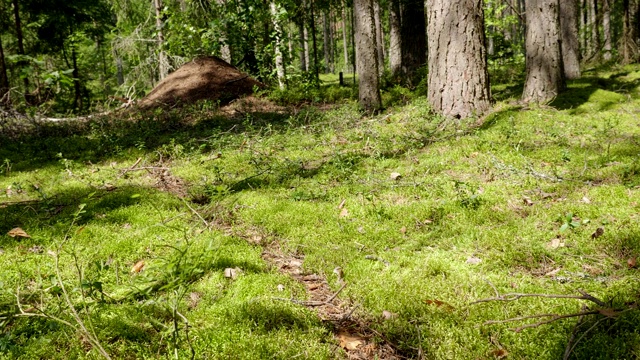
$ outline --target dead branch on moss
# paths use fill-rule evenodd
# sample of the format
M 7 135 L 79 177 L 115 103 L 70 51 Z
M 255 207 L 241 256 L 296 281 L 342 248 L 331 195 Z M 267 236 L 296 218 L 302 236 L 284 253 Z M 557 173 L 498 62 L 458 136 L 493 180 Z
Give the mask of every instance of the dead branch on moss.
M 606 306 L 605 302 L 581 290 L 577 290 L 581 295 L 548 294 L 537 294 L 515 293 L 510 293 L 490 298 L 481 299 L 470 303 L 469 305 L 472 305 L 480 303 L 498 301 L 514 301 L 522 298 L 531 297 L 547 298 L 566 299 L 572 299 L 585 300 L 593 302 L 599 306 Z
M 281 298 L 275 297 L 272 299 L 276 300 L 285 301 L 289 301 L 293 303 L 305 306 L 312 307 L 321 306 L 331 304 L 331 303 L 339 294 L 342 290 L 346 287 L 347 283 L 345 283 L 338 289 L 339 290 L 326 300 L 324 301 L 304 301 L 293 299 Z

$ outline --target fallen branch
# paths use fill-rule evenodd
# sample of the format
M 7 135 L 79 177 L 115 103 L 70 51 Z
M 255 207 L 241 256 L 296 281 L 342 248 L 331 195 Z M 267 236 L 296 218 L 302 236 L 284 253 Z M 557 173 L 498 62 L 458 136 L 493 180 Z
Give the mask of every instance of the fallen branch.
M 595 303 L 599 306 L 606 306 L 605 302 L 581 290 L 577 291 L 581 293 L 581 295 L 574 295 L 552 294 L 536 294 L 514 293 L 510 293 L 495 297 L 477 300 L 473 302 L 469 303 L 469 305 L 472 305 L 480 303 L 496 301 L 513 301 L 517 300 L 521 298 L 532 297 L 548 298 L 569 299 L 587 300 Z
M 338 289 L 339 290 L 326 300 L 324 301 L 303 301 L 294 299 L 280 298 L 273 298 L 274 300 L 287 301 L 293 302 L 293 303 L 306 306 L 311 307 L 321 306 L 330 304 L 338 295 L 342 290 L 346 287 L 347 283 L 345 283 Z

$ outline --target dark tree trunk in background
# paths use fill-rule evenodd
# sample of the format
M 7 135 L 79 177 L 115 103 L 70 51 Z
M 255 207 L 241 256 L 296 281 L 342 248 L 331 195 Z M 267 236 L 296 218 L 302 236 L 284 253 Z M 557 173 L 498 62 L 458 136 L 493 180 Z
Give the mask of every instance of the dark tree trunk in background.
M 327 12 L 326 10 L 322 12 L 323 32 L 323 42 L 324 62 L 325 66 L 324 69 L 324 73 L 330 73 L 330 53 L 331 49 L 330 44 L 330 35 L 331 37 L 330 30 L 329 17 L 327 16 Z
M 317 39 L 315 12 L 314 2 L 311 0 L 310 11 L 310 22 L 312 34 L 313 56 L 314 57 L 313 72 L 319 84 L 319 65 L 318 58 L 317 43 Z
M 621 42 L 621 56 L 623 64 L 630 64 L 635 60 L 637 47 L 635 41 L 634 37 L 634 33 L 632 23 L 632 17 L 630 5 L 630 0 L 623 0 L 623 32 Z
M 611 19 L 611 9 L 610 4 L 611 0 L 602 0 L 602 19 L 604 40 L 603 49 L 603 60 L 607 61 L 611 60 L 612 56 L 611 52 L 612 48 L 612 42 Z
M 83 103 L 82 105 L 81 86 L 79 76 L 79 71 L 77 63 L 77 56 L 75 46 L 75 44 L 71 44 L 71 52 L 73 68 L 73 72 L 72 73 L 74 80 L 73 79 L 74 84 L 75 96 L 74 98 L 73 109 L 77 111 L 82 109 Z
M 527 0 L 526 4 L 527 22 L 526 45 L 526 77 L 522 100 L 526 103 L 545 103 L 553 100 L 564 87 L 564 74 L 561 49 L 561 37 L 558 0 Z
M 401 17 L 401 25 L 402 39 L 401 43 L 402 53 L 402 64 L 403 74 L 406 78 L 407 82 L 410 86 L 414 86 L 418 84 L 417 73 L 418 69 L 426 63 L 426 29 L 424 7 L 424 0 L 408 0 L 403 3 Z
M 600 42 L 598 14 L 599 10 L 598 11 L 597 0 L 588 0 L 589 15 L 589 19 L 591 34 L 591 47 L 590 56 L 591 60 L 595 60 L 599 57 L 600 47 L 601 46 Z
M 487 69 L 483 10 L 482 1 L 474 0 L 460 0 L 456 1 L 442 0 L 427 0 L 428 18 L 428 34 L 429 48 L 428 99 L 430 104 L 435 111 L 448 117 L 464 118 L 485 113 L 491 108 L 489 81 Z
M 303 72 L 308 70 L 307 64 L 308 56 L 308 48 L 306 40 L 306 32 L 302 16 L 298 21 L 297 25 L 298 25 L 299 40 L 300 44 L 299 43 L 300 49 L 299 56 L 300 64 L 300 68 Z
M 381 97 L 379 88 L 378 65 L 374 17 L 373 0 L 354 0 L 354 6 L 356 49 L 357 69 L 359 77 L 359 102 L 362 108 L 369 113 L 374 112 L 381 108 Z
M 400 77 L 402 70 L 402 54 L 401 41 L 402 37 L 401 32 L 401 19 L 400 0 L 389 0 L 389 27 L 390 35 L 389 54 L 388 52 L 391 73 L 394 78 Z
M 350 63 L 348 49 L 348 43 L 349 45 L 348 36 L 347 25 L 348 23 L 347 18 L 347 14 L 346 5 L 345 5 L 342 10 L 342 26 L 343 44 L 344 66 L 343 70 L 345 73 L 348 72 L 349 66 L 350 68 Z
M 8 92 L 10 87 L 9 84 L 6 66 L 4 53 L 1 38 L 0 39 L 0 104 L 4 103 L 8 103 L 8 95 L 6 98 L 5 96 Z
M 16 31 L 16 35 L 18 44 L 18 54 L 21 55 L 25 55 L 25 54 L 22 29 L 20 13 L 18 0 L 13 0 L 14 14 Z M 29 80 L 25 77 L 23 81 L 25 88 L 25 97 L 29 90 Z M 18 63 L 21 67 L 26 65 L 24 61 Z
M 562 34 L 562 44 L 561 42 L 564 68 L 564 74 L 567 79 L 576 79 L 581 76 L 580 67 L 580 49 L 578 35 L 578 0 L 562 0 L 559 2 L 560 8 L 560 22 Z
M 385 59 L 384 50 L 384 36 L 382 24 L 381 19 L 381 10 L 379 0 L 374 0 L 374 18 L 376 33 L 376 38 L 378 58 L 378 69 L 381 76 L 384 72 L 384 57 Z

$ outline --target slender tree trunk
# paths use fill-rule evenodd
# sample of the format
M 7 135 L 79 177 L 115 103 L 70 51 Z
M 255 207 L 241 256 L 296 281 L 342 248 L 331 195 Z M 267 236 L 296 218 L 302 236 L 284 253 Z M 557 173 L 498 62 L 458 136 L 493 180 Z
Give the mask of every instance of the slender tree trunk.
M 427 0 L 427 6 L 429 10 L 428 29 L 429 52 L 428 57 L 429 64 L 428 83 L 428 99 L 431 106 L 435 111 L 449 117 L 464 118 L 485 113 L 491 108 L 489 81 L 487 69 L 483 10 L 482 1 L 474 0 L 460 0 L 456 1 L 442 0 Z
M 401 23 L 402 39 L 401 43 L 402 51 L 402 67 L 405 78 L 410 86 L 416 85 L 419 79 L 416 78 L 418 69 L 426 63 L 426 29 L 424 7 L 424 0 L 407 0 L 403 5 Z M 450 19 L 453 21 L 458 21 L 458 19 Z
M 381 97 L 379 89 L 378 65 L 374 16 L 373 0 L 353 0 L 356 32 L 356 52 L 357 66 L 359 78 L 359 102 L 361 107 L 368 112 L 374 112 L 381 108 Z
M 400 76 L 402 71 L 402 51 L 401 42 L 402 38 L 401 31 L 401 19 L 400 0 L 389 0 L 389 25 L 390 33 L 389 56 L 390 71 L 393 77 L 396 78 Z
M 611 52 L 612 50 L 612 43 L 611 20 L 611 15 L 610 0 L 602 0 L 603 28 L 604 41 L 603 50 L 603 60 L 607 61 L 611 60 L 612 56 Z
M 9 92 L 10 87 L 9 83 L 6 66 L 4 53 L 1 38 L 0 39 L 0 104 L 7 103 L 8 105 L 9 101 L 8 96 L 5 95 Z
M 227 35 L 227 31 L 225 28 L 221 33 L 218 40 L 220 44 L 220 58 L 230 64 L 232 63 L 232 55 L 230 46 L 228 43 Z M 216 2 L 220 7 L 224 8 L 226 3 L 225 4 L 225 0 L 216 0 Z M 182 4 L 186 0 L 180 0 Z
M 634 43 L 632 27 L 631 22 L 631 17 L 630 0 L 623 0 L 623 32 L 621 42 L 621 56 L 623 64 L 628 64 L 632 62 L 633 54 Z
M 164 50 L 164 38 L 163 27 L 162 14 L 161 14 L 163 5 L 162 4 L 162 0 L 153 0 L 154 4 L 156 19 L 157 42 L 158 44 L 158 72 L 159 80 L 163 80 L 168 74 L 168 63 L 166 54 Z
M 561 49 L 561 36 L 558 0 L 527 0 L 526 4 L 527 22 L 526 47 L 526 77 L 522 100 L 526 103 L 545 103 L 553 100 L 564 87 L 564 74 Z
M 335 73 L 335 68 L 336 46 L 335 38 L 336 32 L 336 23 L 334 20 L 335 13 L 333 11 L 335 10 L 329 10 L 329 30 L 330 28 L 329 37 L 329 73 Z
M 562 41 L 561 46 L 564 68 L 564 74 L 567 79 L 576 79 L 581 76 L 580 69 L 580 52 L 578 36 L 578 0 L 562 0 L 559 2 L 560 18 L 560 22 L 562 34 Z
M 342 26 L 343 44 L 344 62 L 344 66 L 343 70 L 346 74 L 348 71 L 350 62 L 349 60 L 348 43 L 347 32 L 348 34 L 347 25 L 347 14 L 346 5 L 345 5 L 342 10 Z
M 384 72 L 385 57 L 384 50 L 384 36 L 382 24 L 381 19 L 381 15 L 380 0 L 374 0 L 374 18 L 376 33 L 376 38 L 378 58 L 378 69 L 381 76 Z
M 298 29 L 300 44 L 299 61 L 300 59 L 300 69 L 304 72 L 308 70 L 307 64 L 308 56 L 308 48 L 305 40 L 306 36 L 306 32 L 303 18 L 301 17 L 298 22 Z
M 587 2 L 589 0 L 580 0 L 581 3 L 580 8 L 580 29 L 582 45 L 581 46 L 581 58 L 585 57 L 586 58 L 589 54 L 591 50 L 590 49 L 589 35 L 588 31 L 589 21 Z
M 18 0 L 13 0 L 14 14 L 16 31 L 16 35 L 18 44 L 18 54 L 21 55 L 25 55 L 25 54 L 22 29 L 20 13 Z M 23 81 L 25 88 L 25 99 L 27 94 L 29 91 L 29 79 L 25 77 Z M 21 66 L 26 66 L 26 64 L 22 61 L 18 63 Z
M 275 46 L 274 50 L 275 56 L 275 63 L 278 82 L 280 89 L 284 89 L 286 81 L 285 76 L 285 71 L 283 55 L 281 50 L 283 46 L 282 41 L 282 32 L 280 23 L 279 14 L 277 7 L 274 1 L 270 1 L 270 7 L 271 17 L 273 22 L 275 37 Z
M 596 61 L 600 50 L 600 42 L 599 29 L 597 0 L 588 0 L 589 4 L 589 13 L 590 17 L 589 22 L 590 22 L 591 38 L 591 52 L 590 57 Z
M 305 71 L 309 71 L 311 69 L 310 50 L 309 48 L 308 33 L 307 27 L 305 25 L 304 30 L 304 47 L 305 67 Z
M 319 83 L 320 78 L 319 77 L 319 64 L 318 60 L 317 37 L 316 25 L 315 12 L 315 8 L 314 3 L 312 0 L 310 3 L 310 13 L 311 17 L 310 21 L 312 34 L 312 40 L 313 52 L 314 62 L 313 71 L 316 79 Z
M 322 13 L 323 35 L 323 48 L 324 62 L 324 66 L 323 73 L 329 73 L 330 71 L 330 27 L 329 20 L 327 14 L 327 10 L 322 12 Z
M 71 43 L 71 52 L 73 68 L 73 72 L 72 73 L 74 80 L 73 79 L 74 85 L 75 95 L 74 99 L 73 108 L 75 110 L 81 110 L 83 106 L 82 102 L 81 91 L 81 86 L 79 76 L 79 71 L 77 63 L 77 59 L 76 48 L 75 44 Z

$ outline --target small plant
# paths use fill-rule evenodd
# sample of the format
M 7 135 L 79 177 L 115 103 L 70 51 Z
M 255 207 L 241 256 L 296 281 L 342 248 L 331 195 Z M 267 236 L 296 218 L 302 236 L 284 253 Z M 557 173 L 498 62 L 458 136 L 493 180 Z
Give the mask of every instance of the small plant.
M 589 219 L 585 219 L 581 220 L 571 212 L 567 212 L 562 216 L 560 216 L 561 227 L 560 228 L 560 233 L 568 230 L 572 230 L 587 224 L 591 221 Z

